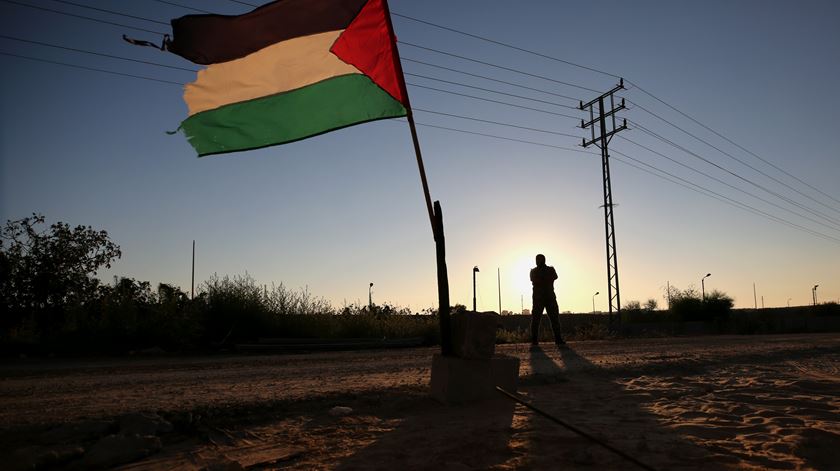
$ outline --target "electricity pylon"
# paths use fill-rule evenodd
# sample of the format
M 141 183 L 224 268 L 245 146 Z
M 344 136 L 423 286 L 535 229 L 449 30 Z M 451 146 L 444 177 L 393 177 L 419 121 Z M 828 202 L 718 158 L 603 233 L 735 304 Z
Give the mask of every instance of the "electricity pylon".
M 620 302 L 619 279 L 614 220 L 608 145 L 613 135 L 627 128 L 626 118 L 620 126 L 616 126 L 616 113 L 626 108 L 623 97 L 619 106 L 615 105 L 614 93 L 625 88 L 621 78 L 619 84 L 611 90 L 603 94 L 587 103 L 580 102 L 580 110 L 589 110 L 590 118 L 588 122 L 581 121 L 581 129 L 591 129 L 591 141 L 584 138 L 582 144 L 584 148 L 594 144 L 601 149 L 603 180 L 605 229 L 606 237 L 607 269 L 609 312 L 609 322 L 610 330 L 614 329 L 613 313 L 615 312 L 620 324 Z M 609 110 L 605 108 L 605 100 L 609 100 Z M 596 127 L 598 132 L 596 137 Z

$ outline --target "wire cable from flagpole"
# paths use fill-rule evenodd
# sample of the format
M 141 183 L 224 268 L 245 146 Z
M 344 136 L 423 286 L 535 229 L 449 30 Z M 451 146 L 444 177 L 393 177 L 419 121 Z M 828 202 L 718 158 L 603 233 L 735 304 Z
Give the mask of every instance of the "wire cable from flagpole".
M 601 446 L 643 469 L 650 471 L 656 471 L 654 468 L 646 464 L 626 453 L 570 424 L 540 409 L 521 398 L 517 394 L 511 393 L 496 385 L 496 390 L 511 399 L 536 413 L 565 428 Z

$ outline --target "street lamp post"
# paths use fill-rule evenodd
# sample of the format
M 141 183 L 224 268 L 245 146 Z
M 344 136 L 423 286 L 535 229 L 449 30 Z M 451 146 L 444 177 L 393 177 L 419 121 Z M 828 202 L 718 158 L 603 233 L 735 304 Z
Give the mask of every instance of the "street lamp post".
M 788 298 L 787 301 L 787 306 L 789 309 L 790 305 L 790 300 L 793 298 Z
M 478 266 L 474 266 L 472 274 L 473 276 L 473 312 L 477 312 L 476 305 L 476 273 L 480 271 Z
M 815 307 L 817 303 L 817 299 L 816 292 L 819 285 L 815 285 L 812 289 L 813 304 Z
M 375 283 L 371 282 L 369 284 L 369 310 L 372 309 L 372 288 L 374 284 Z
M 596 292 L 592 297 L 592 307 L 593 315 L 595 312 L 595 301 L 594 303 L 595 296 L 599 295 L 599 292 Z
M 702 299 L 704 303 L 705 301 L 705 290 L 704 281 L 707 277 L 711 276 L 711 273 L 707 273 L 702 279 L 701 277 L 701 283 Z

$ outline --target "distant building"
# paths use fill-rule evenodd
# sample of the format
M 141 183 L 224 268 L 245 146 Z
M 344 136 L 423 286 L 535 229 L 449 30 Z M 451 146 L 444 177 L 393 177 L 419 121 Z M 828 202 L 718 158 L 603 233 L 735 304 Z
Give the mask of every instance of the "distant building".
M 523 309 L 522 311 L 522 315 L 530 315 L 531 313 L 532 312 L 528 309 Z

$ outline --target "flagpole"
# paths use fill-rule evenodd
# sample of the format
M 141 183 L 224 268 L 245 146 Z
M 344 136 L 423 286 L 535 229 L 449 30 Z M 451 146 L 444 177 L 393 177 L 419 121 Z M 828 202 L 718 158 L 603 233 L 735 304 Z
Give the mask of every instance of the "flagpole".
M 445 240 L 442 211 L 439 201 L 432 202 L 413 115 L 401 65 L 399 52 L 387 0 L 382 0 L 387 25 L 393 46 L 394 64 L 403 96 L 405 100 L 406 116 L 410 129 L 417 163 L 436 248 L 436 255 L 437 277 L 439 304 L 439 317 L 441 341 L 441 354 L 445 356 L 451 355 L 453 351 L 451 338 L 450 315 L 450 306 L 448 276 L 445 258 Z
M 420 176 L 426 204 L 432 228 L 433 234 L 436 234 L 436 222 L 425 170 L 419 143 L 419 141 L 409 99 L 407 94 L 404 95 L 408 106 L 407 117 L 412 138 L 415 154 Z M 400 69 L 400 75 L 403 73 Z

